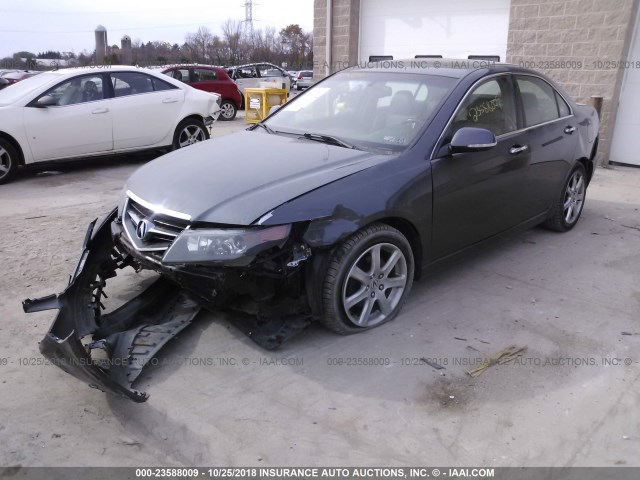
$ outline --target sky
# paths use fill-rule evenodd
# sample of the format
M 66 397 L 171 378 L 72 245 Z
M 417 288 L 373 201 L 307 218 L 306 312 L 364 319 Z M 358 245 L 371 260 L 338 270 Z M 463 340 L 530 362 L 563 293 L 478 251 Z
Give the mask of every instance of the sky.
M 91 52 L 95 49 L 94 31 L 97 25 L 102 25 L 107 29 L 109 45 L 120 45 L 120 38 L 127 33 L 133 40 L 139 39 L 144 42 L 158 40 L 182 44 L 187 33 L 194 32 L 201 26 L 206 26 L 215 34 L 220 34 L 222 24 L 228 19 L 245 20 L 245 0 L 111 0 L 107 2 L 68 0 L 0 0 L 0 59 L 19 51 L 29 51 L 37 54 L 48 50 L 81 52 L 86 49 Z M 254 28 L 261 29 L 272 26 L 277 30 L 297 22 L 307 33 L 313 30 L 313 0 L 253 0 Z

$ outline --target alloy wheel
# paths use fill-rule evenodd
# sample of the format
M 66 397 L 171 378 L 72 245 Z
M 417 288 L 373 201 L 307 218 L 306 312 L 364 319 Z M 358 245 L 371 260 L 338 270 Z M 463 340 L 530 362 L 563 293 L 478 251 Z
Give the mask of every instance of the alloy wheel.
M 180 148 L 181 148 L 206 140 L 206 136 L 202 128 L 196 125 L 188 125 L 181 131 L 179 136 L 178 143 Z
M 379 243 L 365 250 L 352 265 L 345 279 L 342 294 L 342 305 L 349 320 L 355 325 L 361 327 L 372 327 L 382 322 L 393 313 L 401 300 L 407 284 L 407 261 L 401 249 L 396 245 L 389 243 Z
M 575 222 L 579 216 L 583 207 L 584 202 L 586 185 L 584 176 L 581 171 L 577 170 L 572 175 L 567 184 L 564 199 L 563 209 L 564 219 L 567 224 L 571 224 Z

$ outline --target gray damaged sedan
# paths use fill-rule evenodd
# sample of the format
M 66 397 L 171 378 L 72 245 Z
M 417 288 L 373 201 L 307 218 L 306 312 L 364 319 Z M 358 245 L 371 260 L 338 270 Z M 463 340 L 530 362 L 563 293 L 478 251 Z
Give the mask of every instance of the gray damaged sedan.
M 22 303 L 26 312 L 58 308 L 58 314 L 40 345 L 41 352 L 60 367 L 94 387 L 143 402 L 147 395 L 131 387 L 144 366 L 168 340 L 189 325 L 200 309 L 236 311 L 235 324 L 264 348 L 274 348 L 315 320 L 340 334 L 352 334 L 376 327 L 396 318 L 416 279 L 436 263 L 503 233 L 540 224 L 560 232 L 574 228 L 584 207 L 586 191 L 596 166 L 599 120 L 594 108 L 573 102 L 553 81 L 533 71 L 502 64 L 475 69 L 463 61 L 452 61 L 439 68 L 407 61 L 373 68 L 344 70 L 323 80 L 247 131 L 197 144 L 165 155 L 139 169 L 127 182 L 121 203 L 98 225 L 94 220 L 87 232 L 81 257 L 63 293 Z M 143 275 L 143 285 L 126 289 L 141 294 L 106 311 L 108 285 L 123 279 L 126 285 Z

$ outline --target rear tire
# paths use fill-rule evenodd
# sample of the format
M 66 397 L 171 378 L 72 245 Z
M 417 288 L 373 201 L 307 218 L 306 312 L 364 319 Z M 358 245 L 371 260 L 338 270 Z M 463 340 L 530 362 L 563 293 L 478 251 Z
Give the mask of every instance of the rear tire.
M 174 134 L 173 149 L 175 150 L 181 148 L 209 139 L 209 132 L 202 121 L 192 118 L 187 118 L 179 123 Z
M 374 328 L 395 318 L 401 309 L 412 285 L 414 273 L 414 257 L 409 243 L 402 233 L 387 224 L 373 224 L 355 233 L 336 248 L 332 254 L 323 284 L 321 321 L 328 329 L 343 335 L 357 333 Z
M 572 229 L 577 223 L 582 212 L 586 195 L 587 179 L 585 168 L 581 163 L 577 163 L 571 172 L 568 179 L 564 184 L 559 196 L 552 210 L 551 215 L 543 224 L 544 227 L 551 230 L 561 232 L 565 232 Z
M 221 109 L 220 119 L 224 121 L 230 121 L 235 119 L 237 113 L 237 109 L 234 103 L 230 100 L 226 100 L 222 102 L 220 109 Z
M 19 164 L 19 157 L 17 152 L 13 145 L 0 137 L 0 184 L 4 184 L 10 182 L 15 175 Z

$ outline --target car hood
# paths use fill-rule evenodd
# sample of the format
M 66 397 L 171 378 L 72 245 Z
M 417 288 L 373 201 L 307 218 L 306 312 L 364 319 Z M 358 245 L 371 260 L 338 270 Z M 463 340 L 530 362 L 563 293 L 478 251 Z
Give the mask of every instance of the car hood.
M 358 150 L 333 146 L 292 136 L 271 134 L 260 131 L 245 131 L 199 143 L 165 155 L 145 165 L 135 172 L 127 182 L 126 189 L 159 210 L 178 212 L 190 216 L 192 221 L 237 225 L 249 225 L 276 207 L 305 193 L 389 159 L 390 155 L 378 155 Z

